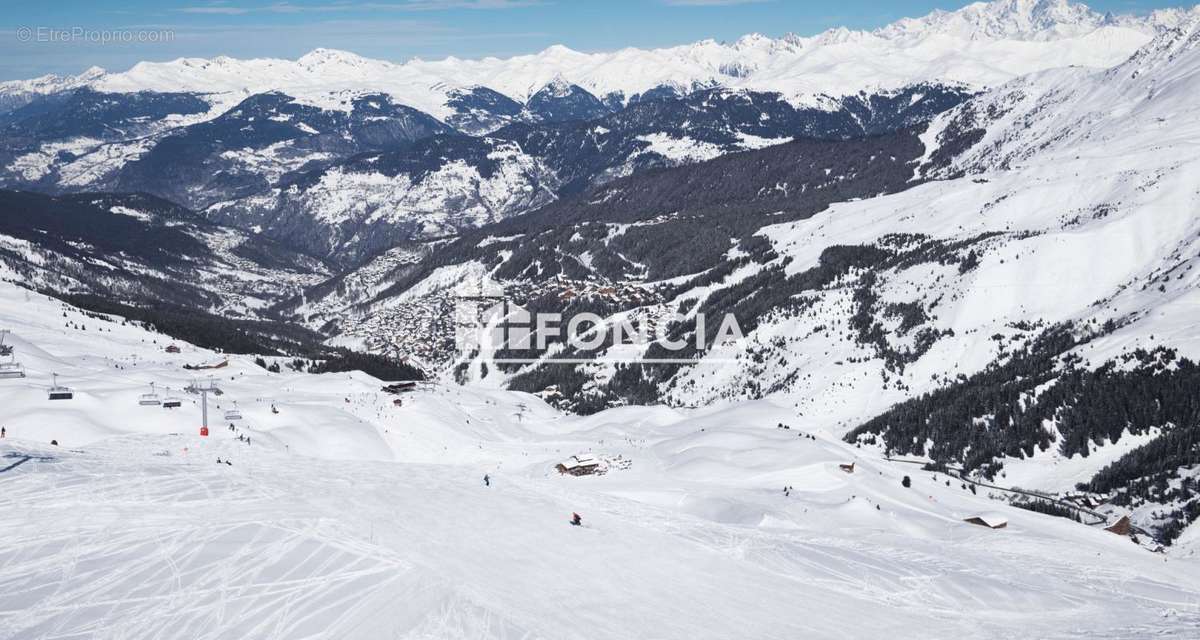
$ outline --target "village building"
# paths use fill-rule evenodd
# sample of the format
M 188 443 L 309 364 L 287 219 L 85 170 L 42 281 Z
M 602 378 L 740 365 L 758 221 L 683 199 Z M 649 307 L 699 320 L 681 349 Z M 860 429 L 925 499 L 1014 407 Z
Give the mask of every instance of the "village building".
M 556 465 L 556 470 L 561 474 L 567 474 L 575 476 L 595 475 L 601 468 L 600 461 L 590 454 L 581 454 L 573 456 L 567 460 Z

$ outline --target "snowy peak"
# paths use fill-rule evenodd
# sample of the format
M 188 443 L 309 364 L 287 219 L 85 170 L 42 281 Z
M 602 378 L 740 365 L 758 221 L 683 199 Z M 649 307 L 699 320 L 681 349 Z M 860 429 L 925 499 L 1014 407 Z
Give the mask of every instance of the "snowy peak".
M 97 66 L 93 66 L 78 75 L 61 76 L 54 74 L 50 74 L 31 79 L 0 82 L 0 94 L 31 93 L 44 94 L 81 87 L 104 76 L 107 71 Z
M 733 48 L 740 50 L 771 50 L 785 40 L 776 40 L 759 33 L 752 33 L 743 36 L 734 43 Z
M 555 75 L 553 79 L 542 87 L 535 95 L 543 95 L 549 98 L 561 99 L 569 97 L 574 91 L 577 88 L 571 83 L 560 73 Z
M 1064 0 L 994 0 L 990 2 L 978 2 L 952 12 L 938 10 L 920 19 L 904 19 L 876 32 L 883 37 L 908 37 L 933 33 L 953 36 L 971 40 L 990 39 L 1043 40 L 1084 35 L 1113 20 L 1094 11 L 1085 5 Z
M 819 47 L 849 43 L 863 40 L 873 35 L 867 32 L 851 30 L 845 27 L 837 27 L 828 30 L 820 34 L 811 40 L 811 44 Z
M 1196 139 L 1200 110 L 1194 97 L 1200 93 L 1200 10 L 1182 16 L 1175 27 L 1164 30 L 1126 60 L 1106 70 L 1066 68 L 1025 76 L 976 97 L 944 115 L 931 124 L 931 130 L 945 149 L 959 143 L 964 151 L 954 163 L 951 174 L 1007 170 L 1038 157 L 1042 163 L 1056 157 L 1065 161 L 1081 157 L 1081 148 L 1101 142 L 1143 150 L 1151 145 L 1164 150 L 1166 142 L 1154 146 L 1146 141 L 1162 139 L 1164 127 L 1171 129 L 1175 141 Z
M 1109 75 L 1119 82 L 1126 78 L 1134 80 L 1165 83 L 1184 78 L 1191 78 L 1200 72 L 1200 6 L 1192 11 L 1172 16 L 1177 19 L 1176 26 L 1166 30 L 1147 45 L 1140 49 L 1123 64 L 1109 71 Z
M 531 96 L 526 105 L 530 112 L 537 118 L 544 121 L 586 120 L 608 113 L 608 107 L 594 95 L 581 87 L 570 82 L 560 74 Z
M 1190 8 L 1169 8 L 1157 10 L 1151 13 L 1145 21 L 1160 28 L 1186 28 L 1187 24 L 1200 20 L 1200 4 Z
M 878 36 L 891 39 L 919 38 L 934 35 L 941 35 L 970 40 L 993 40 L 1044 41 L 1082 37 L 1105 27 L 1116 27 L 1152 34 L 1178 26 L 1197 10 L 1177 8 L 1158 10 L 1145 17 L 1128 15 L 1100 14 L 1084 4 L 1061 0 L 994 0 L 990 2 L 977 2 L 955 11 L 936 11 L 922 18 L 904 19 L 873 32 Z
M 324 70 L 335 71 L 339 69 L 364 69 L 369 67 L 388 66 L 392 64 L 385 61 L 369 59 L 350 52 L 335 49 L 317 48 L 296 60 L 298 66 L 309 71 L 318 72 Z
M 562 44 L 556 44 L 548 47 L 539 54 L 542 57 L 564 57 L 584 55 Z

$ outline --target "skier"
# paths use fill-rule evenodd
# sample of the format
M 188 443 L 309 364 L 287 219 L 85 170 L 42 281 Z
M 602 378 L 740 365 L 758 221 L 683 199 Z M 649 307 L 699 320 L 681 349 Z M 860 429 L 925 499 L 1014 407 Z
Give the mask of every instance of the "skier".
M 573 512 L 572 516 L 571 525 L 576 526 L 581 526 L 581 516 L 577 513 Z
M 490 487 L 490 476 L 486 473 L 483 479 L 486 486 Z
M 0 438 L 5 438 L 6 436 L 6 427 L 0 427 Z

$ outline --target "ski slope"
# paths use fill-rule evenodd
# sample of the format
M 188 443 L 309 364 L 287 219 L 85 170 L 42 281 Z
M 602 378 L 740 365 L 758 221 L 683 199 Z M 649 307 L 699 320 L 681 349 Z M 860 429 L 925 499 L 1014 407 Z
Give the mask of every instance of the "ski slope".
M 152 380 L 173 395 L 192 378 L 181 364 L 216 361 L 225 357 L 182 343 L 180 355 L 165 354 L 166 336 L 88 315 L 5 281 L 0 284 L 0 321 L 29 377 L 0 381 L 0 421 L 9 431 L 0 448 L 0 638 L 632 638 L 958 637 L 965 633 L 1030 637 L 1191 637 L 1200 619 L 1200 572 L 1195 558 L 1156 554 L 1097 528 L 1018 510 L 910 466 L 883 461 L 824 432 L 779 428 L 794 417 L 788 408 L 766 400 L 690 411 L 630 406 L 583 418 L 560 414 L 530 395 L 436 385 L 406 397 L 400 408 L 365 374 L 271 374 L 239 355 L 213 377 L 224 390 L 214 424 L 235 399 L 245 419 L 200 438 L 194 395 L 177 411 L 136 404 Z M 582 452 L 596 455 L 611 465 L 605 476 L 561 476 L 553 465 Z M 1010 526 L 996 531 L 961 522 L 981 512 L 1001 512 Z M 52 371 L 76 392 L 74 400 L 50 402 L 45 397 Z M 570 513 L 582 513 L 584 527 L 569 526 Z M 855 461 L 853 475 L 838 468 Z

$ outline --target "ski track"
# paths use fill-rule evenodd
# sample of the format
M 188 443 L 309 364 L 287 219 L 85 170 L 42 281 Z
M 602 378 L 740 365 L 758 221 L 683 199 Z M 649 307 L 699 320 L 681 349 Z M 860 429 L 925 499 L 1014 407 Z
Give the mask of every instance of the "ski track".
M 1073 553 L 1058 560 L 1037 542 L 1005 540 L 1001 549 L 988 549 L 994 531 L 971 532 L 968 547 L 947 555 L 943 541 L 901 536 L 882 528 L 855 538 L 727 525 L 611 494 L 521 474 L 500 474 L 490 489 L 456 466 L 366 462 L 350 464 L 263 452 L 252 464 L 216 465 L 214 455 L 237 453 L 233 443 L 200 443 L 185 436 L 126 436 L 24 465 L 2 479 L 7 516 L 0 524 L 0 638 L 135 637 L 139 638 L 510 637 L 565 637 L 556 630 L 584 628 L 601 637 L 836 637 L 849 625 L 864 636 L 903 628 L 923 637 L 949 637 L 978 628 L 996 636 L 1014 628 L 1046 630 L 1046 637 L 1076 629 L 1128 637 L 1149 633 L 1188 638 L 1186 625 L 1175 626 L 1162 610 L 1194 608 L 1198 592 L 1115 568 L 1079 566 Z M 570 509 L 586 514 L 583 531 L 566 524 Z M 159 455 L 167 444 L 187 454 Z M 1122 598 L 1130 603 L 1114 612 L 1110 605 Z

